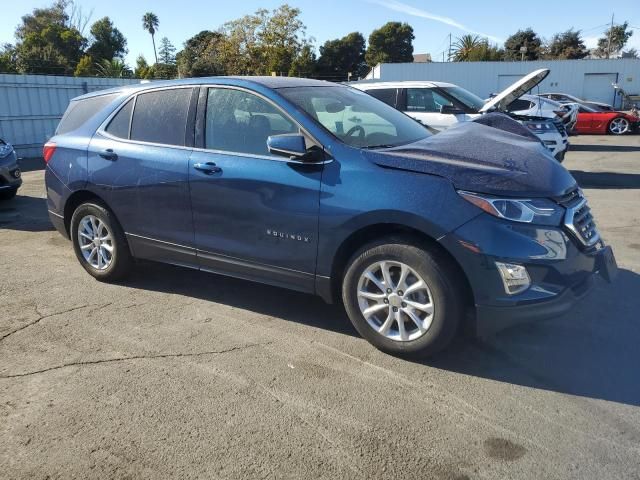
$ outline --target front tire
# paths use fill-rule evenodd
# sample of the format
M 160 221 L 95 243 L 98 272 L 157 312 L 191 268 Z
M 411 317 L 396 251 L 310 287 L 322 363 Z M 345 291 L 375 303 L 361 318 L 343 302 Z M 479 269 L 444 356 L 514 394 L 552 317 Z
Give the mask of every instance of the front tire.
M 95 201 L 82 204 L 75 209 L 71 221 L 71 237 L 76 257 L 86 271 L 96 279 L 107 282 L 115 281 L 123 278 L 130 272 L 133 262 L 127 241 L 123 231 L 113 213 L 101 203 Z
M 630 129 L 630 122 L 625 118 L 621 117 L 617 117 L 612 119 L 608 126 L 608 133 L 615 135 L 621 135 L 627 133 Z
M 464 312 L 463 289 L 459 287 L 456 274 L 449 262 L 436 252 L 405 239 L 387 238 L 364 247 L 354 254 L 348 265 L 343 279 L 342 296 L 347 313 L 354 326 L 363 337 L 379 349 L 390 354 L 423 357 L 433 355 L 448 346 L 455 334 Z
M 6 189 L 0 190 L 0 200 L 8 200 L 12 199 L 16 196 L 18 189 L 19 188 L 9 188 L 11 189 Z

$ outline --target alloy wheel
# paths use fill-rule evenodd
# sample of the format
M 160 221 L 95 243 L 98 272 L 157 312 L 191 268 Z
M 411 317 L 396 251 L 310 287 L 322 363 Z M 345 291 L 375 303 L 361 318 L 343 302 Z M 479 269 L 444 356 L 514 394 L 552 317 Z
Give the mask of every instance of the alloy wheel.
M 92 267 L 98 270 L 106 270 L 110 266 L 114 259 L 114 246 L 112 233 L 106 224 L 97 217 L 93 215 L 86 215 L 79 221 L 77 235 L 79 247 L 85 261 Z
M 403 263 L 396 261 L 379 261 L 366 268 L 359 278 L 357 289 L 357 295 L 360 311 L 367 322 L 378 334 L 395 341 L 406 342 L 415 340 L 423 336 L 431 326 L 435 310 L 432 295 L 426 282 L 415 270 Z
M 627 132 L 629 128 L 629 122 L 626 118 L 618 117 L 611 121 L 609 128 L 610 132 L 614 134 L 619 135 L 623 134 Z

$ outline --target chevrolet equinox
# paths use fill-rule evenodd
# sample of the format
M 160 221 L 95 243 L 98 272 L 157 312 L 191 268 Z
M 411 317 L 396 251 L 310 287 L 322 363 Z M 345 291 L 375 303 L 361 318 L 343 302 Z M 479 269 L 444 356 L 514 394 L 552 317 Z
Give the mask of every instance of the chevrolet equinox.
M 329 302 L 342 301 L 352 323 L 361 335 L 381 350 L 396 354 L 430 355 L 444 348 L 464 322 L 481 336 L 521 320 L 532 320 L 564 313 L 588 290 L 598 273 L 610 281 L 617 269 L 612 251 L 601 239 L 584 196 L 575 181 L 528 130 L 502 114 L 489 114 L 486 123 L 468 122 L 434 135 L 413 119 L 357 89 L 320 81 L 277 77 L 217 78 L 143 84 L 87 94 L 72 100 L 52 139 L 44 147 L 48 209 L 54 226 L 72 241 L 77 259 L 90 275 L 101 281 L 119 280 L 131 269 L 134 259 L 154 260 L 316 294 Z

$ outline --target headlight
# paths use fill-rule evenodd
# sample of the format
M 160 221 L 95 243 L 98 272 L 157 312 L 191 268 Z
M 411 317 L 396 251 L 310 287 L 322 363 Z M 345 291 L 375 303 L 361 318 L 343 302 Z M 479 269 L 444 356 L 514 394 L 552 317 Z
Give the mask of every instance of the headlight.
M 553 226 L 560 226 L 564 212 L 560 206 L 550 200 L 541 198 L 529 199 L 521 199 L 496 197 L 463 191 L 457 192 L 466 200 L 480 208 L 484 211 L 496 217 L 517 222 Z
M 8 144 L 0 144 L 0 158 L 3 158 L 8 155 L 13 151 L 13 149 L 12 145 Z
M 526 127 L 534 133 L 540 134 L 545 133 L 553 132 L 555 130 L 555 126 L 551 123 L 545 122 L 538 122 L 533 121 L 529 122 L 522 122 Z

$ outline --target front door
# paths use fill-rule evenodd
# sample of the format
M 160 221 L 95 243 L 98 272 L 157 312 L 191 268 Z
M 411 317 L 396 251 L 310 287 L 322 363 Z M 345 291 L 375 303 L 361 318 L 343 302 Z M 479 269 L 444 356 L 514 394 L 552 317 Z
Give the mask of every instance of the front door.
M 223 87 L 202 88 L 198 111 L 197 146 L 190 158 L 189 176 L 196 245 L 201 268 L 238 277 L 261 281 L 304 291 L 313 291 L 318 234 L 318 216 L 322 164 L 299 164 L 269 153 L 266 144 L 268 136 L 299 132 L 298 125 L 266 98 L 247 90 Z

